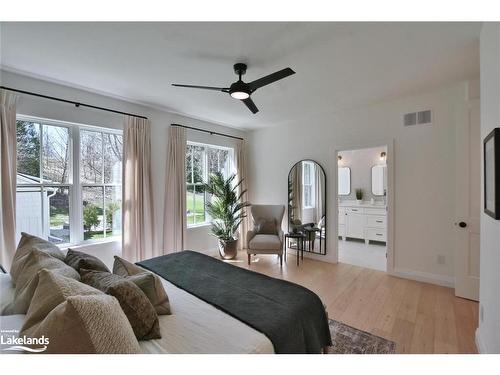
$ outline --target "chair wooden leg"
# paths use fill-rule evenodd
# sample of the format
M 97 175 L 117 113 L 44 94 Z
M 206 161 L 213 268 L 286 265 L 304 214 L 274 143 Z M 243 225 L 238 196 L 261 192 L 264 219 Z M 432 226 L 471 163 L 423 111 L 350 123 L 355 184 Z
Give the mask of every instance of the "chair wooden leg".
M 281 255 L 283 254 L 279 255 L 280 261 L 280 267 L 282 267 L 283 263 L 283 255 Z
M 251 254 L 248 254 L 248 264 L 250 267 L 251 263 Z

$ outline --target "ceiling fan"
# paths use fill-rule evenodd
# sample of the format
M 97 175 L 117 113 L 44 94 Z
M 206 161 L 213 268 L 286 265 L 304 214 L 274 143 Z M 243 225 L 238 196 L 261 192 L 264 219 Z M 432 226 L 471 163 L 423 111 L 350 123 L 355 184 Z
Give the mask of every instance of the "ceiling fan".
M 243 63 L 236 63 L 234 66 L 234 71 L 239 77 L 238 81 L 234 82 L 228 88 L 205 86 L 188 85 L 178 84 L 172 84 L 172 86 L 219 91 L 230 94 L 231 97 L 242 101 L 254 115 L 259 111 L 257 107 L 250 96 L 258 89 L 296 73 L 290 68 L 286 68 L 248 83 L 242 82 L 241 77 L 246 73 L 247 65 Z

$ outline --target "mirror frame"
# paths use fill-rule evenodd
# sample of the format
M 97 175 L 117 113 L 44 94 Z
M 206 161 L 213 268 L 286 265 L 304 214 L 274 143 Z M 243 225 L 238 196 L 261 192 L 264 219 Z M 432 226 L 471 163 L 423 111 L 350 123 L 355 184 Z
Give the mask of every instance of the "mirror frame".
M 347 194 L 339 194 L 337 191 L 338 196 L 340 196 L 345 197 L 350 195 L 352 191 L 352 178 L 351 173 L 352 171 L 350 167 L 344 166 L 342 167 L 338 167 L 337 170 L 337 179 L 338 177 L 338 170 L 342 168 L 345 168 L 349 169 L 349 193 Z M 338 191 L 338 187 L 337 185 L 337 189 Z
M 373 168 L 378 167 L 386 167 L 387 169 L 387 165 L 381 164 L 376 164 L 371 167 L 371 180 L 370 178 L 371 184 L 371 194 L 376 197 L 383 197 L 384 195 L 384 193 L 380 194 L 375 194 L 373 191 Z
M 289 195 L 290 192 L 289 187 L 289 183 L 292 170 L 298 165 L 303 162 L 311 162 L 318 166 L 322 172 L 324 177 L 324 200 L 325 210 L 324 231 L 325 235 L 323 243 L 323 249 L 320 248 L 320 252 L 316 252 L 309 250 L 304 249 L 304 252 L 320 255 L 326 255 L 327 243 L 327 225 L 328 221 L 327 214 L 327 178 L 326 173 L 324 169 L 321 164 L 314 160 L 310 159 L 302 159 L 293 164 L 289 171 L 287 178 L 287 202 L 286 206 L 287 210 L 287 230 L 290 234 L 290 224 Z M 286 250 L 286 242 L 284 245 Z

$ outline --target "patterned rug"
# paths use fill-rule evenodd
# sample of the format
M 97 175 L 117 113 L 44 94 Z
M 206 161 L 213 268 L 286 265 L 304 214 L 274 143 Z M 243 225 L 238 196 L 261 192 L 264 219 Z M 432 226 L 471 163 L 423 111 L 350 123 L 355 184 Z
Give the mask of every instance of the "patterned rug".
M 332 338 L 333 346 L 328 349 L 328 354 L 394 354 L 396 346 L 394 342 L 358 329 L 349 326 L 331 319 L 329 321 L 329 325 Z

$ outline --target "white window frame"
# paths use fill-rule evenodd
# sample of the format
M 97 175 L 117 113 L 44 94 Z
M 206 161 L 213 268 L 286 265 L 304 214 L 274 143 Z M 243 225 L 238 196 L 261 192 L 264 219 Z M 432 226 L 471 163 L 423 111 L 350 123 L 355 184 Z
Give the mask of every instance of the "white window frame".
M 50 187 L 55 186 L 68 187 L 70 196 L 69 205 L 70 243 L 55 244 L 62 248 L 92 243 L 100 243 L 117 241 L 121 241 L 121 235 L 117 235 L 98 239 L 92 239 L 84 240 L 83 219 L 83 191 L 82 187 L 87 186 L 119 186 L 119 184 L 104 184 L 93 184 L 81 183 L 80 178 L 80 131 L 85 130 L 111 134 L 123 135 L 123 130 L 98 126 L 48 119 L 18 114 L 15 121 L 21 121 L 32 122 L 40 124 L 40 157 L 42 157 L 43 137 L 42 129 L 44 125 L 49 125 L 63 127 L 67 128 L 69 132 L 70 161 L 72 169 L 67 184 L 59 184 L 55 183 L 45 184 L 23 184 L 18 186 L 27 187 Z M 43 162 L 41 158 L 40 163 L 40 177 L 43 178 Z M 42 198 L 42 214 L 44 211 L 44 201 Z M 43 233 L 47 238 L 49 233 Z M 121 186 L 123 190 L 123 180 Z M 104 230 L 106 222 L 103 224 Z
M 203 159 L 203 183 L 207 182 L 208 178 L 208 167 L 207 148 L 215 149 L 224 150 L 228 151 L 229 158 L 229 162 L 227 166 L 226 175 L 227 176 L 234 172 L 234 148 L 230 147 L 198 142 L 188 141 L 187 145 L 203 147 L 204 148 Z M 196 214 L 195 216 L 193 224 L 187 224 L 187 228 L 193 228 L 211 225 L 211 220 L 205 208 L 205 221 L 197 223 L 196 220 Z M 191 184 L 186 182 L 186 195 L 188 191 L 188 185 L 193 185 L 198 186 L 202 184 L 202 183 Z M 205 192 L 205 202 L 207 198 L 207 194 Z M 186 211 L 186 222 L 187 220 L 187 209 Z M 187 159 L 187 152 L 186 157 Z
M 313 162 L 308 161 L 304 161 L 302 164 L 302 203 L 304 209 L 310 209 L 315 208 L 315 166 Z M 306 197 L 305 193 L 306 187 L 310 188 L 310 204 L 307 204 L 305 197 Z M 310 181 L 305 181 L 306 174 L 305 172 L 306 166 L 309 167 L 310 173 L 309 175 Z

